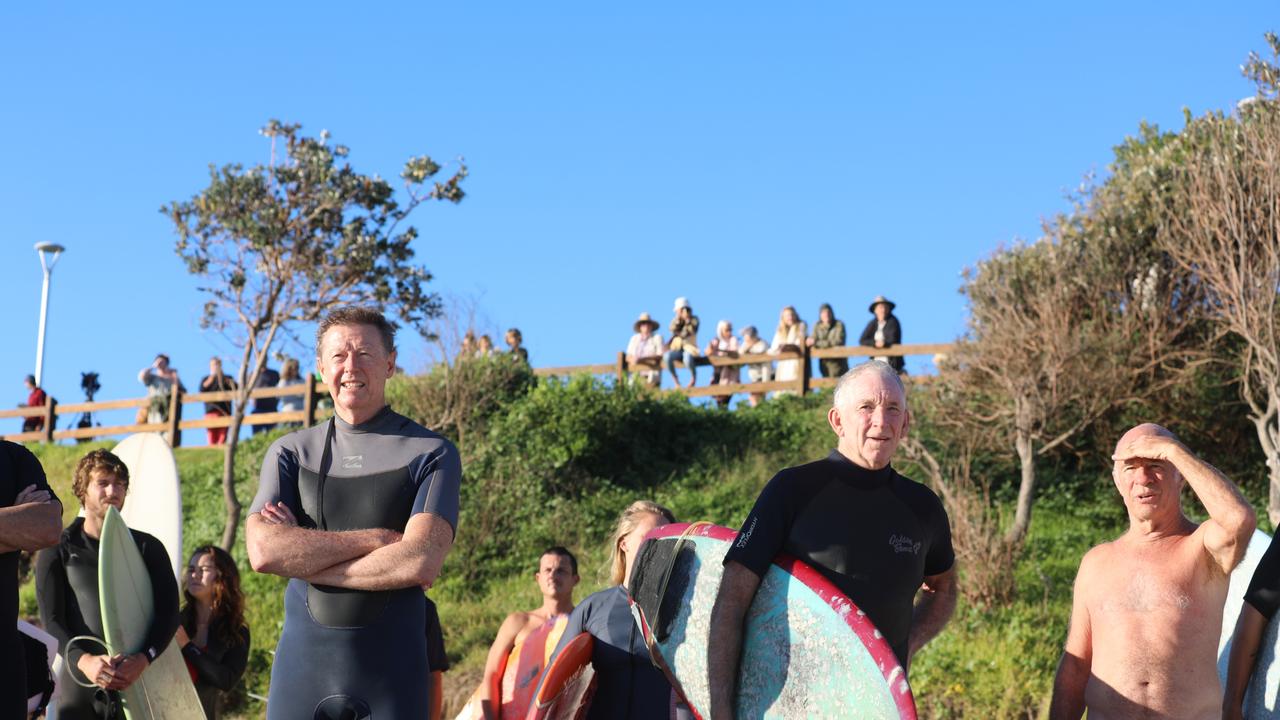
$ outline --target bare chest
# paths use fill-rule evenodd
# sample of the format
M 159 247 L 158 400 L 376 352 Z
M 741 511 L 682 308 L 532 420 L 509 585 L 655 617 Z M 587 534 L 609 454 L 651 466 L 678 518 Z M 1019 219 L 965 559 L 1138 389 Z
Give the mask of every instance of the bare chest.
M 1226 577 L 1213 576 L 1202 552 L 1190 552 L 1184 545 L 1118 556 L 1106 564 L 1093 588 L 1092 610 L 1099 619 L 1121 621 L 1127 617 L 1138 619 L 1160 616 L 1175 624 L 1190 621 L 1198 621 L 1212 615 L 1220 616 L 1226 590 Z

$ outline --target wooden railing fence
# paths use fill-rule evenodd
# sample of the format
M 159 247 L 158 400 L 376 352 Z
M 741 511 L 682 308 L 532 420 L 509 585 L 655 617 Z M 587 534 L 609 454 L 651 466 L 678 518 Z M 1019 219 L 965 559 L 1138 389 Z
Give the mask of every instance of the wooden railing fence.
M 181 444 L 181 429 L 230 427 L 231 416 L 182 418 L 184 405 L 237 400 L 238 391 L 183 393 L 175 386 L 169 398 L 168 420 L 161 423 L 142 423 L 57 429 L 58 420 L 75 414 L 150 407 L 151 397 L 62 404 L 49 397 L 43 406 L 0 410 L 0 419 L 42 417 L 44 422 L 40 430 L 3 435 L 4 439 L 17 442 L 89 439 L 140 432 L 162 432 L 172 447 Z M 885 356 L 932 355 L 949 352 L 953 344 L 931 344 L 899 345 L 886 348 L 851 346 L 821 349 L 804 348 L 773 354 L 744 354 L 734 358 L 707 357 L 702 359 L 711 366 L 741 366 L 791 360 L 801 360 L 801 371 L 795 380 L 709 385 L 674 388 L 688 397 L 700 397 L 785 391 L 805 394 L 814 389 L 834 386 L 835 378 L 812 377 L 812 360 Z M 298 411 L 259 413 L 246 413 L 243 424 L 248 426 L 296 422 L 311 428 L 319 419 L 318 406 L 327 396 L 328 388 L 309 374 L 304 383 L 272 388 L 256 388 L 249 394 L 252 399 L 303 396 L 303 409 Z M 632 373 L 662 370 L 660 363 L 631 365 L 621 351 L 613 363 L 534 368 L 534 374 L 544 377 L 572 375 L 582 373 L 613 376 L 624 383 Z M 929 376 L 908 376 L 911 381 L 925 380 Z

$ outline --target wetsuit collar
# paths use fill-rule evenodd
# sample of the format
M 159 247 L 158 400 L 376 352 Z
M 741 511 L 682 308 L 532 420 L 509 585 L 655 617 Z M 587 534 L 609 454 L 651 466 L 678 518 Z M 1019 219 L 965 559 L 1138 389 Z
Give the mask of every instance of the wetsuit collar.
M 354 433 L 358 434 L 371 432 L 377 429 L 393 412 L 389 405 L 384 405 L 383 408 L 367 421 L 357 424 L 352 424 L 347 422 L 335 414 L 334 419 L 338 428 L 345 433 Z
M 858 487 L 871 489 L 881 487 L 889 483 L 894 473 L 892 465 L 888 465 L 878 470 L 870 470 L 857 465 L 837 450 L 832 450 L 827 459 L 836 466 L 839 476 L 843 479 Z

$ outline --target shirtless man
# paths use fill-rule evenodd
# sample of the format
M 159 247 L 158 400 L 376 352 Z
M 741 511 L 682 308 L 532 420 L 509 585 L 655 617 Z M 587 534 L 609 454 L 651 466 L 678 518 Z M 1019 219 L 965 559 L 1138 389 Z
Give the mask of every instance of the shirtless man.
M 545 551 L 541 557 L 535 579 L 544 599 L 541 607 L 532 611 L 511 613 L 502 624 L 487 656 L 480 693 L 485 720 L 494 720 L 501 715 L 500 709 L 489 691 L 501 682 L 499 668 L 512 649 L 532 632 L 558 616 L 567 616 L 574 608 L 572 597 L 573 591 L 579 581 L 577 562 L 572 553 L 564 547 L 556 546 Z
M 1087 707 L 1090 720 L 1139 717 L 1200 719 L 1220 717 L 1222 696 L 1216 661 L 1229 574 L 1243 556 L 1255 525 L 1255 513 L 1230 480 L 1189 451 L 1172 433 L 1156 424 L 1133 427 L 1120 439 L 1113 460 L 1113 478 L 1129 513 L 1130 529 L 1117 540 L 1094 547 L 1082 559 L 1075 585 L 1072 615 L 1066 645 L 1055 679 L 1050 720 L 1079 719 Z M 1208 512 L 1209 519 L 1198 526 L 1181 513 L 1180 494 L 1185 479 Z

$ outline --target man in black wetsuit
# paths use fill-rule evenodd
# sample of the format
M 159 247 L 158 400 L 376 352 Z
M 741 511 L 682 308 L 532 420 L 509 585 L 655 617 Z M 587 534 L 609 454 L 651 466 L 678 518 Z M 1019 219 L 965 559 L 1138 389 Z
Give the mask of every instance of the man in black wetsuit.
M 18 571 L 20 550 L 32 552 L 56 544 L 61 525 L 61 505 L 49 487 L 41 465 L 31 452 L 16 443 L 0 440 L 0 655 L 9 671 L 0 673 L 0 717 L 24 717 L 27 703 L 25 664 L 16 660 L 24 656 L 23 644 L 17 630 L 18 600 Z
M 318 326 L 316 362 L 332 395 L 336 414 L 329 422 L 281 437 L 269 449 L 263 461 L 259 490 L 246 522 L 246 543 L 254 570 L 290 578 L 285 594 L 285 620 L 273 666 L 267 715 L 270 720 L 420 718 L 428 716 L 428 669 L 423 588 L 433 583 L 452 544 L 457 520 L 461 465 L 456 448 L 448 440 L 392 411 L 386 404 L 385 384 L 395 371 L 394 329 L 378 311 L 352 306 L 335 310 Z
M 718 630 L 711 635 L 708 651 L 712 719 L 733 718 L 744 617 L 762 578 L 777 553 L 784 551 L 812 565 L 864 611 L 889 643 L 905 670 L 913 654 L 940 631 L 954 610 L 956 594 L 954 562 L 948 519 L 939 498 L 925 486 L 898 475 L 889 464 L 893 454 L 910 426 L 905 389 L 896 372 L 885 363 L 874 361 L 853 368 L 839 379 L 828 420 L 838 439 L 836 450 L 823 460 L 779 471 L 762 492 L 725 558 L 725 569 L 710 623 Z M 923 590 L 921 600 L 914 602 L 917 590 Z
M 85 510 L 85 517 L 76 519 L 62 532 L 58 545 L 39 552 L 36 566 L 37 598 L 43 625 L 57 640 L 65 658 L 57 681 L 61 690 L 56 712 L 60 720 L 86 720 L 115 717 L 111 708 L 118 702 L 118 691 L 129 688 L 172 641 L 179 622 L 177 586 L 166 550 L 157 538 L 137 530 L 131 531 L 152 581 L 154 618 L 141 652 L 128 655 L 106 655 L 101 644 L 79 643 L 67 646 L 71 638 L 84 635 L 103 638 L 98 579 L 99 540 L 108 507 L 123 508 L 130 475 L 122 460 L 102 448 L 88 453 L 76 466 L 72 489 Z M 70 680 L 74 669 L 76 676 L 97 686 L 91 690 Z

